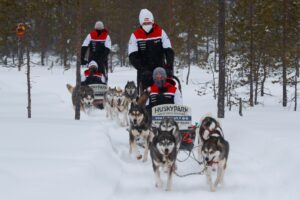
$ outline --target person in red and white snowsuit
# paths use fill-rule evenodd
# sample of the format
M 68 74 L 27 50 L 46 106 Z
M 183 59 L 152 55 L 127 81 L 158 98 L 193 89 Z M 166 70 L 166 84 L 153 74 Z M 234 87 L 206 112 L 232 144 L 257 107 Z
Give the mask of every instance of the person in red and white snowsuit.
M 106 79 L 103 73 L 102 73 L 98 71 L 98 66 L 96 62 L 95 61 L 91 61 L 88 65 L 88 69 L 84 70 L 81 77 L 81 85 L 99 84 L 106 84 Z
M 110 52 L 111 48 L 111 40 L 109 35 L 107 29 L 104 28 L 104 24 L 100 21 L 97 21 L 95 24 L 94 30 L 89 33 L 86 37 L 82 45 L 81 50 L 81 65 L 85 65 L 91 61 L 96 61 L 98 66 L 98 71 L 106 75 L 107 77 L 108 67 L 108 56 Z
M 141 26 L 136 30 L 131 35 L 128 47 L 128 53 L 130 62 L 137 70 L 137 80 L 138 86 L 142 86 L 142 91 L 148 87 L 153 84 L 152 75 L 153 71 L 156 67 L 160 66 L 165 68 L 168 76 L 171 76 L 173 73 L 174 51 L 173 51 L 171 43 L 166 33 L 158 24 L 154 23 L 154 19 L 152 13 L 146 9 L 141 9 L 139 16 L 139 21 Z

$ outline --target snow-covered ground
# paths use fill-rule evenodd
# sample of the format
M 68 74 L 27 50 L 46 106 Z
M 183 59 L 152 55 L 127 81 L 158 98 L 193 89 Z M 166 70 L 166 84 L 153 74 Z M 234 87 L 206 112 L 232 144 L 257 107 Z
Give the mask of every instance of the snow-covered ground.
M 154 187 L 154 177 L 150 159 L 145 163 L 136 160 L 128 155 L 129 148 L 127 131 L 114 121 L 105 118 L 105 111 L 95 111 L 88 116 L 82 113 L 80 121 L 74 120 L 74 112 L 71 101 L 71 97 L 66 88 L 66 83 L 75 84 L 75 68 L 64 72 L 60 67 L 50 69 L 38 67 L 32 67 L 32 119 L 27 118 L 27 96 L 25 68 L 20 72 L 14 69 L 0 67 L 0 200 L 110 200 L 118 199 L 123 200 L 170 199 L 174 200 L 191 199 L 232 199 L 271 200 L 280 199 L 293 200 L 300 199 L 300 177 L 299 173 L 300 139 L 299 129 L 300 113 L 288 109 L 283 109 L 279 104 L 280 96 L 266 97 L 264 106 L 258 106 L 244 111 L 244 117 L 240 117 L 236 111 L 226 112 L 226 118 L 220 120 L 226 137 L 230 144 L 230 152 L 227 171 L 225 175 L 225 186 L 217 188 L 215 193 L 210 192 L 204 176 L 197 175 L 181 178 L 175 176 L 173 180 L 173 192 L 168 192 Z M 207 113 L 216 114 L 216 101 L 209 95 L 201 97 L 196 95 L 195 89 L 199 86 L 191 84 L 187 86 L 183 83 L 184 103 L 192 108 L 194 122 L 198 121 Z M 127 68 L 116 68 L 114 73 L 110 74 L 109 85 L 123 87 L 128 80 L 135 80 L 135 70 Z M 178 167 L 183 172 L 197 171 L 201 168 L 190 159 L 183 164 L 179 163 Z M 191 72 L 191 79 L 197 81 L 208 80 L 211 76 L 194 67 Z M 167 179 L 163 174 L 164 184 Z

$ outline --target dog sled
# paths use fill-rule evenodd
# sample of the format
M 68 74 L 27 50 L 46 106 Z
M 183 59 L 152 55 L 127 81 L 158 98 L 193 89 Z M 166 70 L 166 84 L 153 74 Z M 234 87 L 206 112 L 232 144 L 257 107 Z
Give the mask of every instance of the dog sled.
M 182 138 L 180 148 L 182 150 L 192 151 L 193 147 L 194 149 L 194 144 L 196 132 L 196 126 L 192 125 L 192 121 L 191 108 L 187 106 L 182 105 L 170 104 L 162 104 L 164 105 L 159 105 L 152 108 L 152 126 L 153 128 L 157 128 L 162 120 L 165 118 L 169 118 L 174 119 L 177 123 L 178 124 L 180 133 Z
M 103 109 L 104 105 L 103 107 L 104 100 L 104 96 L 108 89 L 107 85 L 105 84 L 90 84 L 87 86 L 91 87 L 94 92 L 94 98 L 93 105 L 97 108 Z

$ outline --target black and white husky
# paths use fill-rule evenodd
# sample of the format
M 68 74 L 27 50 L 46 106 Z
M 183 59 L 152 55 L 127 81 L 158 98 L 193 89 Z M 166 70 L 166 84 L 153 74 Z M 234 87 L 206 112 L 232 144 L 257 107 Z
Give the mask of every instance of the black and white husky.
M 177 123 L 174 119 L 170 118 L 164 118 L 160 123 L 158 128 L 162 131 L 171 131 L 174 136 L 176 140 L 177 147 L 177 151 L 179 150 L 181 143 L 181 141 L 182 137 L 180 133 L 178 124 Z
M 135 102 L 136 102 L 138 94 L 137 90 L 137 86 L 136 86 L 134 81 L 128 81 L 125 86 L 124 91 L 126 97 L 129 101 L 130 103 Z
M 171 192 L 172 188 L 172 176 L 173 172 L 175 169 L 175 164 L 177 153 L 177 149 L 176 147 L 177 145 L 175 136 L 173 135 L 173 131 L 163 131 L 159 129 L 157 129 L 157 131 L 150 145 L 150 153 L 152 160 L 153 169 L 155 176 L 155 186 L 158 187 L 162 187 L 162 181 L 160 177 L 160 168 L 164 169 L 167 173 L 168 176 L 167 181 L 167 186 L 166 190 Z
M 132 103 L 130 107 L 128 115 L 130 124 L 129 131 L 129 142 L 130 148 L 129 152 L 131 155 L 133 151 L 134 152 L 136 157 L 138 160 L 142 158 L 142 156 L 138 150 L 137 145 L 137 141 L 142 139 L 143 143 L 144 148 L 145 147 L 143 159 L 144 162 L 147 161 L 148 155 L 149 146 L 151 131 L 151 122 L 148 114 L 145 107 L 139 105 L 135 103 Z
M 202 157 L 201 148 L 204 142 L 211 137 L 223 137 L 223 131 L 221 127 L 219 122 L 214 118 L 210 116 L 205 116 L 207 117 L 204 117 L 198 130 L 199 130 L 197 134 L 198 140 L 198 145 L 199 143 L 198 150 L 198 158 L 200 161 Z
M 204 142 L 201 151 L 202 155 L 206 162 L 206 167 L 205 171 L 207 179 L 207 183 L 210 185 L 210 189 L 212 192 L 216 191 L 216 188 L 218 184 L 223 184 L 223 179 L 227 163 L 229 151 L 229 143 L 222 137 L 218 137 L 212 136 L 205 140 Z M 217 169 L 217 175 L 216 179 L 213 183 L 212 181 L 212 172 L 216 167 Z
M 207 116 L 202 120 L 201 125 L 199 131 L 199 136 L 203 143 L 203 141 L 208 139 L 211 136 L 216 136 L 214 137 L 223 136 L 223 132 L 219 122 L 214 118 L 209 116 Z

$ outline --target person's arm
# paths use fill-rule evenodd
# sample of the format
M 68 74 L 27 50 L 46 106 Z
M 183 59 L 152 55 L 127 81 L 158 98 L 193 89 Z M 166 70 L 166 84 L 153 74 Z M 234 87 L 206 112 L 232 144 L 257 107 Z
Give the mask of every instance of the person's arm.
M 128 53 L 130 62 L 137 70 L 141 70 L 142 68 L 141 59 L 139 54 L 138 51 L 137 41 L 135 36 L 136 35 L 132 34 L 129 41 L 128 48 Z
M 111 50 L 111 39 L 109 35 L 108 35 L 105 41 L 105 45 L 104 43 L 105 49 L 105 56 L 107 57 Z
M 173 75 L 173 71 L 174 57 L 175 56 L 172 47 L 169 37 L 167 35 L 163 29 L 162 31 L 162 44 L 164 52 L 166 59 L 166 63 L 165 68 L 168 75 L 169 76 Z
M 81 50 L 81 65 L 86 65 L 87 63 L 86 59 L 85 61 L 85 56 L 88 49 L 89 43 L 90 45 L 91 38 L 90 34 L 88 34 L 85 39 L 82 45 Z

